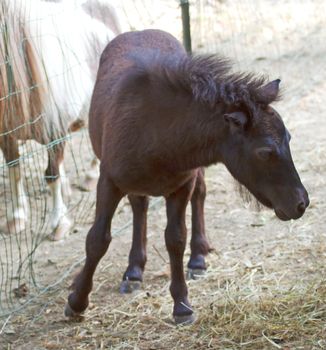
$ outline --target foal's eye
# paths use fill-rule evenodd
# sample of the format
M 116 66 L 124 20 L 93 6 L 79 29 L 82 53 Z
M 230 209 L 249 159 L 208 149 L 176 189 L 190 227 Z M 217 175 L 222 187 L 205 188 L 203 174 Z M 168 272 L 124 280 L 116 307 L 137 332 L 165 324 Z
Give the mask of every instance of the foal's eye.
M 266 161 L 270 159 L 273 153 L 273 149 L 268 147 L 262 147 L 255 150 L 255 154 L 257 158 L 263 161 Z

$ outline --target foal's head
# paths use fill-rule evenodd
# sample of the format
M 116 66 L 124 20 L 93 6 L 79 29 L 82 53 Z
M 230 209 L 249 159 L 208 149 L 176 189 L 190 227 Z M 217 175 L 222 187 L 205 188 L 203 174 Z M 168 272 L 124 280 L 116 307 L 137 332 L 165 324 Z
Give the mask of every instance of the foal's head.
M 280 116 L 269 104 L 277 99 L 279 91 L 279 80 L 275 80 L 251 92 L 252 106 L 243 104 L 229 106 L 229 111 L 223 116 L 227 135 L 226 148 L 223 156 L 225 164 L 234 177 L 243 185 L 264 205 L 273 209 L 278 217 L 283 220 L 296 219 L 302 216 L 309 204 L 309 200 L 307 192 L 302 184 L 293 162 L 290 150 L 289 143 L 291 137 Z

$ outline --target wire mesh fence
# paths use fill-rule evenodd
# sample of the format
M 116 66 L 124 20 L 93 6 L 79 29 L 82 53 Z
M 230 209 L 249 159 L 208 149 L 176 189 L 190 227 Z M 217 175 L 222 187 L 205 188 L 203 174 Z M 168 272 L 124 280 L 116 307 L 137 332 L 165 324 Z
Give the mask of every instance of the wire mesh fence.
M 70 188 L 68 179 L 72 180 L 71 185 L 75 188 L 79 186 L 93 156 L 86 129 L 82 128 L 77 132 L 71 134 L 71 129 L 76 127 L 78 120 L 86 120 L 87 110 L 96 73 L 96 68 L 100 53 L 107 41 L 114 37 L 115 27 L 107 25 L 89 14 L 78 2 L 68 2 L 20 1 L 2 1 L 0 11 L 1 28 L 0 59 L 1 86 L 0 111 L 1 181 L 1 193 L 2 203 L 0 215 L 1 220 L 0 243 L 1 286 L 0 305 L 1 313 L 6 313 L 17 305 L 25 302 L 27 298 L 36 293 L 40 286 L 34 270 L 35 254 L 49 235 L 66 234 L 71 230 L 76 222 L 82 222 L 91 216 L 94 203 L 94 194 L 73 190 L 73 196 L 69 196 Z
M 19 157 L 0 155 L 0 222 L 0 315 L 4 316 L 17 309 L 50 288 L 56 286 L 83 258 L 83 251 L 71 253 L 71 247 L 64 244 L 60 247 L 64 261 L 60 270 L 51 265 L 51 245 L 60 243 L 48 242 L 48 236 L 53 230 L 52 220 L 54 203 L 53 191 L 46 181 L 59 175 L 49 172 L 44 176 L 47 166 L 49 150 L 55 150 L 58 145 L 65 144 L 64 164 L 66 171 L 60 174 L 62 179 L 69 179 L 73 194 L 62 198 L 67 209 L 64 213 L 71 221 L 69 228 L 71 235 L 78 235 L 74 230 L 85 231 L 92 221 L 95 196 L 94 191 L 88 192 L 81 190 L 85 176 L 89 170 L 93 156 L 86 128 L 70 133 L 66 115 L 71 106 L 73 116 L 86 118 L 86 111 L 90 96 L 89 91 L 84 92 L 84 85 L 90 87 L 95 80 L 91 77 L 94 67 L 85 69 L 85 64 L 90 58 L 84 53 L 90 51 L 79 44 L 90 34 L 84 29 L 87 13 L 85 6 L 89 1 L 50 1 L 32 0 L 23 2 L 2 0 L 0 6 L 0 68 L 0 141 L 8 148 L 8 137 L 15 137 L 19 144 Z M 192 0 L 190 4 L 192 47 L 195 53 L 203 52 L 218 53 L 233 58 L 237 69 L 263 72 L 274 78 L 280 77 L 288 82 L 284 94 L 295 105 L 299 97 L 325 81 L 326 25 L 326 3 L 322 1 L 303 0 L 297 1 L 248 0 L 239 2 L 218 0 Z M 93 0 L 94 3 L 112 5 L 116 11 L 122 31 L 150 28 L 159 28 L 170 32 L 181 40 L 182 32 L 180 0 L 143 0 L 101 1 Z M 64 124 L 64 132 L 52 134 L 46 125 L 46 142 L 40 143 L 37 137 L 22 137 L 22 131 L 31 129 L 43 119 L 52 120 L 51 112 Z M 45 102 L 38 111 L 28 105 L 32 102 L 37 105 L 37 91 L 45 89 L 54 97 L 63 85 L 68 91 L 75 90 L 76 94 L 68 94 L 65 99 L 51 98 L 51 109 L 45 109 Z M 36 84 L 34 72 L 35 67 L 30 64 L 33 56 L 42 71 L 42 79 Z M 103 21 L 96 18 L 92 35 L 98 30 L 102 39 Z M 35 41 L 34 54 L 39 54 L 41 59 L 28 54 L 28 43 Z M 118 222 L 117 234 L 123 233 L 130 223 Z M 28 118 L 23 122 L 17 117 L 24 108 L 28 108 Z M 71 81 L 67 72 L 73 71 L 75 66 L 83 67 Z M 22 210 L 24 222 L 16 220 L 11 229 L 8 225 L 12 219 L 23 219 L 19 215 Z M 12 42 L 9 33 L 10 28 L 19 38 Z M 55 35 L 55 43 L 49 44 L 44 38 Z M 22 95 L 22 107 L 18 109 L 16 96 Z M 14 181 L 18 162 L 19 166 L 19 183 Z M 81 53 L 77 59 L 69 58 L 71 53 L 74 58 L 77 51 Z M 107 38 L 111 39 L 117 33 L 112 30 Z M 285 116 L 291 127 L 291 117 L 285 112 Z M 71 24 L 71 17 L 82 19 Z M 62 111 L 60 103 L 68 107 Z M 97 60 L 101 50 L 97 47 Z M 54 70 L 50 64 L 60 66 Z M 18 207 L 17 217 L 12 217 Z M 18 69 L 18 63 L 26 70 Z M 85 85 L 78 80 L 84 78 Z M 96 17 L 95 10 L 90 17 Z M 71 26 L 76 26 L 72 34 Z M 7 122 L 11 117 L 15 122 Z M 7 85 L 7 92 L 2 88 Z

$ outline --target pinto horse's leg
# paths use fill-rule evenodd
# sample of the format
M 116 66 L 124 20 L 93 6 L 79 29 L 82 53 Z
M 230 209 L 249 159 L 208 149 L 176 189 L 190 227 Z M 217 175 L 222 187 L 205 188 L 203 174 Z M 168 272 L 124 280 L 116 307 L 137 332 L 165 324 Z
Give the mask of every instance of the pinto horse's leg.
M 59 171 L 62 187 L 62 195 L 67 199 L 71 197 L 72 195 L 72 190 L 70 184 L 69 178 L 67 177 L 63 162 L 61 162 L 61 163 L 59 166 Z
M 210 249 L 210 247 L 205 234 L 204 211 L 204 203 L 206 195 L 206 188 L 204 176 L 204 169 L 202 168 L 198 170 L 198 172 L 195 187 L 191 200 L 192 212 L 192 236 L 190 244 L 191 248 L 191 254 L 190 259 L 188 263 L 188 270 L 187 277 L 195 280 L 197 275 L 203 275 L 206 270 L 205 257 L 208 253 Z
M 51 192 L 52 202 L 53 202 L 52 211 L 50 215 L 50 223 L 51 233 L 50 238 L 57 241 L 63 239 L 65 235 L 69 232 L 72 224 L 70 220 L 67 215 L 67 208 L 64 202 L 62 194 L 63 190 L 69 187 L 66 182 L 65 174 L 60 173 L 63 169 L 63 164 L 62 164 L 64 152 L 64 143 L 55 146 L 48 151 L 48 166 L 45 172 L 45 176 Z
M 120 293 L 130 293 L 140 288 L 142 280 L 142 276 L 147 259 L 146 254 L 146 246 L 147 216 L 147 212 L 149 200 L 147 196 L 140 196 L 130 195 L 128 196 L 133 212 L 133 232 L 132 247 L 129 256 L 129 264 L 127 269 L 123 276 L 123 280 L 120 287 Z
M 171 269 L 171 281 L 170 290 L 174 303 L 173 314 L 175 321 L 177 324 L 193 322 L 194 318 L 193 312 L 187 297 L 187 288 L 185 280 L 183 265 L 183 258 L 186 242 L 186 235 L 187 233 L 185 221 L 185 215 L 187 204 L 191 197 L 194 186 L 195 179 L 192 179 L 180 189 L 166 198 L 167 216 L 167 226 L 165 232 L 165 236 L 166 246 L 169 254 Z
M 28 216 L 28 208 L 27 197 L 24 189 L 19 161 L 19 152 L 17 140 L 12 137 L 10 137 L 3 135 L 0 139 L 0 147 L 2 150 L 8 166 L 9 178 L 12 202 L 12 204 L 8 206 L 7 224 L 7 228 L 9 233 L 20 232 L 25 229 Z M 17 160 L 17 163 L 11 165 L 10 162 L 14 161 Z
M 65 315 L 68 317 L 72 317 L 77 316 L 87 308 L 88 304 L 88 296 L 92 288 L 92 279 L 97 265 L 106 252 L 111 241 L 111 222 L 115 211 L 123 195 L 121 192 L 107 177 L 100 175 L 97 188 L 96 215 L 94 223 L 87 236 L 86 241 L 86 259 L 84 267 L 75 280 L 73 286 L 74 291 L 69 295 L 68 302 L 65 309 Z
M 81 184 L 81 188 L 85 190 L 90 191 L 94 190 L 96 187 L 97 182 L 99 177 L 99 160 L 95 157 L 94 157 L 91 162 L 90 167 L 91 168 L 86 171 L 84 182 Z

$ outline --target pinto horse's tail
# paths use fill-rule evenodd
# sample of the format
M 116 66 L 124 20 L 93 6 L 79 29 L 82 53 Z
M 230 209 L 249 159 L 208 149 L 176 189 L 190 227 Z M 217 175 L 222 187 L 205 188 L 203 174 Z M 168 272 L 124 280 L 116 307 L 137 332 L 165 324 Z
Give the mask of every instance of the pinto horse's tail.
M 12 130 L 16 129 L 25 124 L 29 115 L 29 95 L 26 88 L 31 84 L 26 70 L 26 63 L 20 52 L 20 48 L 17 42 L 22 42 L 24 36 L 24 30 L 19 24 L 18 18 L 11 16 L 11 11 L 6 2 L 2 2 L 0 9 L 0 135 L 8 133 Z M 10 114 L 15 116 L 15 118 L 7 118 Z M 22 72 L 18 75 L 16 72 Z
M 87 8 L 82 0 L 78 6 L 73 1 L 59 2 L 49 2 L 37 0 L 3 0 L 0 6 L 0 134 L 14 132 L 13 136 L 18 139 L 27 139 L 32 138 L 44 143 L 66 134 L 76 120 L 84 120 L 87 113 L 91 95 L 96 75 L 100 53 L 108 42 L 113 39 L 119 26 L 117 17 L 112 13 L 112 30 L 106 23 L 93 16 L 89 9 L 101 2 L 98 0 L 87 0 Z

